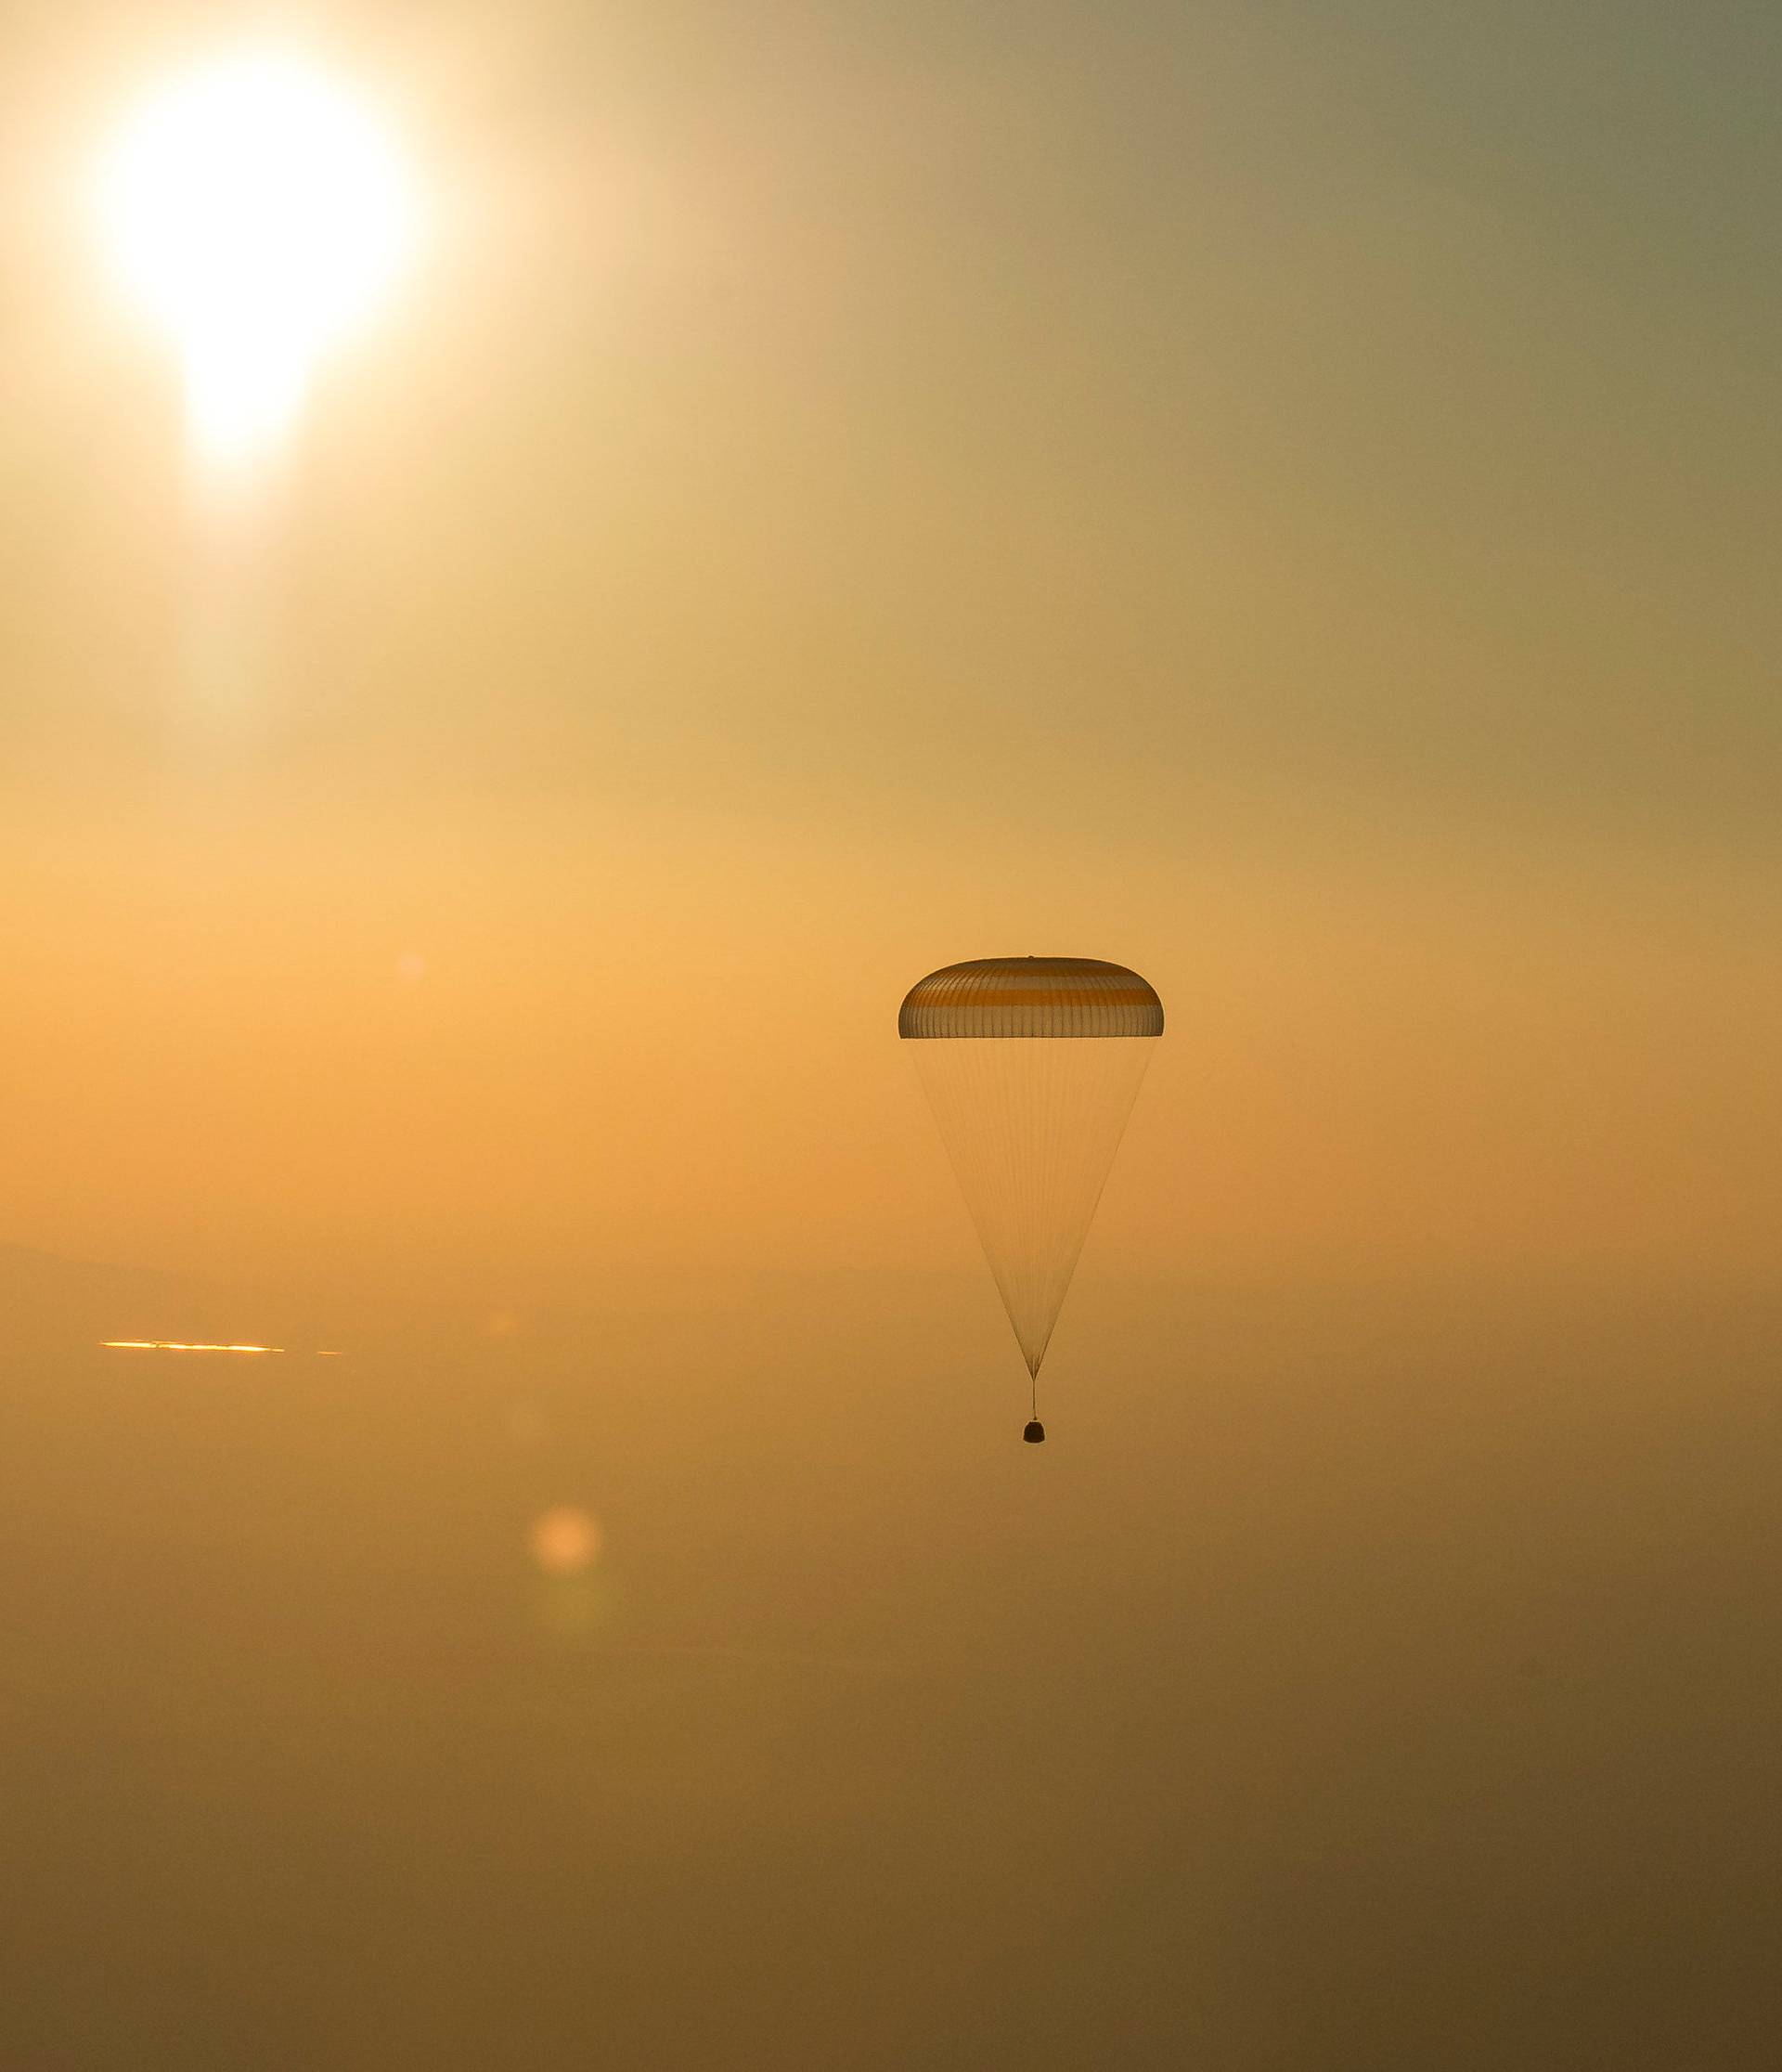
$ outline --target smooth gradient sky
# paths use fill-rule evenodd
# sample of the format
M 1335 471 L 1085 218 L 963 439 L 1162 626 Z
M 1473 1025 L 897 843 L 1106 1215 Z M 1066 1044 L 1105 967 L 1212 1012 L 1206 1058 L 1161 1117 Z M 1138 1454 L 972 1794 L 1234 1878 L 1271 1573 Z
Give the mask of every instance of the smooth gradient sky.
M 1759 5 L 644 5 L 287 6 L 265 23 L 388 113 L 427 196 L 428 236 L 389 308 L 327 368 L 278 479 L 231 503 L 194 492 L 173 360 L 120 294 L 86 209 L 92 162 L 136 94 L 243 34 L 239 7 L 61 4 L 7 11 L 1 54 L 0 622 L 1 1228 L 22 1419 L 10 1450 L 25 1746 L 71 1824 L 45 1841 L 34 2066 L 511 2064 L 534 2006 L 543 2066 L 581 2064 L 599 2020 L 575 1966 L 608 1923 L 601 1994 L 631 2065 L 1087 2066 L 1117 2004 L 1124 2064 L 1267 2067 L 1758 2068 L 1755 1960 L 1756 1722 L 1777 1723 L 1757 1602 L 1773 1600 L 1776 1234 L 1782 1216 L 1776 195 L 1782 18 Z M 1115 957 L 1153 979 L 1171 1018 L 1052 1352 L 1058 1444 L 1020 1452 L 1021 1368 L 892 1030 L 903 990 L 942 962 L 1026 952 Z M 258 1382 L 95 1364 L 91 1339 L 294 1331 L 359 1361 Z M 619 1585 L 566 1643 L 527 1598 L 526 1518 L 553 1500 L 598 1512 Z M 354 1881 L 341 1778 L 359 1780 L 383 1899 L 335 1947 L 329 1893 Z M 68 1863 L 103 1861 L 116 1829 L 106 1775 L 141 1846 L 87 1949 Z M 275 2059 L 229 2040 L 260 1993 L 319 2024 Z M 259 1855 L 232 1831 L 307 1866 L 255 1912 Z M 147 2044 L 173 1975 L 186 2046 Z M 703 2001 L 680 1971 L 688 1923 L 715 1968 Z M 210 1999 L 191 1951 L 224 1934 Z M 1030 1798 L 1014 1749 L 1051 1745 Z

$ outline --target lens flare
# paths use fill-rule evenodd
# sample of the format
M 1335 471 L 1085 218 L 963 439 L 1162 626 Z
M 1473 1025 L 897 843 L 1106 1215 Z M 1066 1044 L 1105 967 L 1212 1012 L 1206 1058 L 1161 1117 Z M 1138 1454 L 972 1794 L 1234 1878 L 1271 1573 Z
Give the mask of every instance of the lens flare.
M 604 1537 L 597 1521 L 587 1510 L 563 1505 L 546 1511 L 534 1521 L 528 1536 L 530 1550 L 538 1567 L 547 1574 L 564 1578 L 583 1573 L 599 1559 Z

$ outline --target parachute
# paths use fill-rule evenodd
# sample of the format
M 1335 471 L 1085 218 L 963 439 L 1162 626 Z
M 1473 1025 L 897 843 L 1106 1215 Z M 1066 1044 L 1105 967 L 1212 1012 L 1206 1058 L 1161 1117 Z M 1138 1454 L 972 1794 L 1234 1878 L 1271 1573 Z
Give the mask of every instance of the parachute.
M 902 1001 L 898 1021 L 1029 1371 L 1033 1401 L 1024 1439 L 1038 1444 L 1046 1436 L 1038 1416 L 1038 1376 L 1100 1197 L 1164 1022 L 1161 1002 L 1144 978 L 1121 965 L 1091 959 L 1032 957 L 982 960 L 946 966 L 920 981 Z

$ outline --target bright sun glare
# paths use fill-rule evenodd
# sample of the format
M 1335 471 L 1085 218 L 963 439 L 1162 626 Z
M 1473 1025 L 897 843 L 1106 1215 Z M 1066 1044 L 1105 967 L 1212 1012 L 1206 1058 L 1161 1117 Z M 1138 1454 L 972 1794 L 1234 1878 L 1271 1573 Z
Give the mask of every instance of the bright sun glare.
M 253 53 L 217 60 L 164 88 L 130 117 L 103 169 L 102 203 L 110 241 L 129 289 L 174 338 L 183 357 L 191 433 L 200 453 L 214 460 L 244 460 L 274 444 L 294 418 L 316 358 L 347 333 L 388 283 L 411 236 L 412 201 L 398 155 L 364 110 L 329 81 L 292 59 Z

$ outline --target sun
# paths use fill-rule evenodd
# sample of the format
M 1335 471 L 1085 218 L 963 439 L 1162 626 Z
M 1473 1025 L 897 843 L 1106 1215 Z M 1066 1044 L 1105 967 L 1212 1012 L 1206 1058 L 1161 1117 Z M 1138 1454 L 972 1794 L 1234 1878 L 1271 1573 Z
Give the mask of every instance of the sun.
M 407 172 L 390 138 L 351 95 L 295 58 L 256 52 L 218 58 L 165 85 L 128 118 L 101 168 L 100 202 L 109 242 L 128 290 L 173 338 L 184 362 L 190 432 L 200 453 L 215 460 L 243 460 L 275 444 L 294 420 L 316 359 L 351 332 L 389 286 L 412 241 L 414 207 Z

